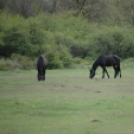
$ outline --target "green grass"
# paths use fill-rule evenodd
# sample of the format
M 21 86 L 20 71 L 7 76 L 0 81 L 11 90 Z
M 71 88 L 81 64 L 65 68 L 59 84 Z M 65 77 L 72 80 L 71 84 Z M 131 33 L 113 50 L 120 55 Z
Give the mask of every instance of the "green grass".
M 0 72 L 0 134 L 134 134 L 134 92 L 134 69 L 128 68 L 124 66 L 122 70 L 122 78 L 113 79 L 113 69 L 108 69 L 111 78 L 101 79 L 101 69 L 99 68 L 94 79 L 89 79 L 89 71 L 86 69 L 58 70 L 47 70 L 46 78 L 46 82 L 37 82 L 37 71 L 5 71 Z

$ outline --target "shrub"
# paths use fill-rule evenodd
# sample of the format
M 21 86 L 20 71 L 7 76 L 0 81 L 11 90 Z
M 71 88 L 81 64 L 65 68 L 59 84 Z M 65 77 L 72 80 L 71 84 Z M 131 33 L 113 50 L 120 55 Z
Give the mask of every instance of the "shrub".
M 124 58 L 129 57 L 130 57 L 134 56 L 133 54 L 134 48 L 134 41 L 130 34 L 126 32 L 126 30 L 120 27 L 115 27 L 113 30 L 111 27 L 109 28 L 105 26 L 103 26 L 101 31 L 95 34 L 94 37 L 94 43 L 93 43 L 91 48 L 93 48 L 95 53 L 98 55 L 105 54 L 116 54 Z
M 14 54 L 13 53 L 11 57 L 12 61 L 16 61 L 20 66 L 19 65 L 19 69 L 26 70 L 35 69 L 36 67 L 36 63 L 35 59 L 28 57 L 20 55 Z
M 69 67 L 72 62 L 71 57 L 69 54 L 70 53 L 66 53 L 68 52 L 61 50 L 63 51 L 58 51 L 54 53 L 53 51 L 48 52 L 45 54 L 48 60 L 48 67 L 49 69 L 53 69 L 64 68 L 65 66 L 65 68 Z
M 6 59 L 2 59 L 4 58 L 0 59 L 0 70 L 4 71 L 11 70 L 16 70 L 20 69 L 20 65 L 16 60 Z
M 5 64 L 5 59 L 0 59 L 0 70 L 2 71 L 6 71 L 7 69 L 6 62 Z
M 60 62 L 59 55 L 56 53 L 52 52 L 48 52 L 47 51 L 46 56 L 48 60 L 48 68 L 50 69 L 54 69 L 63 68 L 63 64 L 61 60 Z

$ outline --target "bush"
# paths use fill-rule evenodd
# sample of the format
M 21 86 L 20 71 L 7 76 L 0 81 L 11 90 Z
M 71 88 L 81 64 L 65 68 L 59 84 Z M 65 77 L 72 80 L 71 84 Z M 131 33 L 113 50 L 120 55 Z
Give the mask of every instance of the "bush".
M 48 60 L 48 68 L 50 69 L 54 69 L 63 68 L 63 64 L 61 60 L 60 62 L 59 55 L 56 53 L 52 52 L 48 52 L 47 51 L 46 56 Z
M 54 69 L 63 68 L 66 67 L 64 68 L 70 67 L 68 66 L 72 63 L 71 56 L 65 51 L 58 52 L 60 51 L 58 51 L 54 53 L 53 51 L 49 52 L 48 52 L 45 54 L 48 60 L 48 68 L 50 69 Z
M 36 57 L 40 53 L 45 53 L 48 58 L 49 62 L 48 66 L 50 69 L 55 68 L 59 68 L 68 67 L 74 62 L 80 63 L 80 60 L 76 59 L 76 61 L 72 61 L 72 57 L 86 59 L 87 57 L 94 58 L 98 57 L 98 55 L 107 54 L 116 54 L 124 58 L 134 57 L 134 39 L 132 35 L 134 35 L 134 30 L 133 26 L 128 25 L 122 26 L 117 25 L 111 26 L 109 23 L 109 26 L 97 23 L 88 23 L 86 19 L 85 19 L 80 15 L 76 17 L 69 15 L 64 14 L 66 13 L 58 14 L 54 14 L 52 15 L 44 13 L 37 16 L 25 19 L 21 16 L 17 15 L 12 15 L 6 12 L 0 12 L 0 56 L 2 57 L 11 58 L 13 53 L 17 54 L 17 58 L 22 59 L 16 64 L 20 64 L 19 68 L 28 69 L 33 67 L 33 59 L 27 57 Z M 1 66 L 2 69 L 7 68 Z M 24 55 L 20 57 L 19 55 Z
M 36 69 L 36 63 L 35 59 L 28 57 L 20 55 L 14 54 L 12 54 L 11 59 L 12 61 L 16 61 L 19 65 L 19 69 L 25 70 Z
M 91 48 L 93 48 L 95 53 L 98 55 L 105 54 L 116 54 L 122 57 L 123 58 L 134 56 L 133 52 L 134 50 L 134 41 L 130 34 L 125 31 L 127 30 L 120 27 L 115 27 L 113 30 L 111 27 L 109 28 L 105 26 L 103 26 L 103 29 L 99 32 L 94 35 L 94 43 L 93 43 Z
M 0 70 L 3 71 L 12 70 L 16 70 L 20 69 L 20 65 L 16 60 L 6 59 L 0 59 Z
M 2 71 L 6 71 L 7 69 L 7 68 L 6 64 L 5 59 L 0 59 L 0 70 Z
M 81 64 L 82 63 L 82 59 L 78 57 L 74 58 L 73 57 L 73 62 L 76 64 Z

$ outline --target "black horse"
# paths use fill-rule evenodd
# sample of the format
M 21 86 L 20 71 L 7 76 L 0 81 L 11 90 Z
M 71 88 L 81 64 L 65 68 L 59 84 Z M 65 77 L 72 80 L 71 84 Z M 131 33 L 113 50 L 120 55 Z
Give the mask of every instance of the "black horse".
M 37 75 L 38 79 L 38 81 L 43 80 L 45 80 L 45 76 L 47 64 L 47 60 L 46 57 L 45 57 L 42 55 L 41 54 L 38 58 L 37 63 L 38 77 Z
M 120 58 L 117 56 L 113 56 L 115 55 L 111 56 L 99 56 L 95 62 L 94 63 L 91 69 L 90 70 L 90 76 L 88 77 L 93 78 L 95 76 L 95 72 L 98 66 L 101 66 L 103 71 L 102 79 L 103 78 L 105 77 L 105 71 L 109 79 L 109 75 L 106 69 L 106 66 L 113 66 L 115 72 L 114 77 L 115 79 L 119 73 L 120 71 L 120 79 L 121 77 L 120 61 Z

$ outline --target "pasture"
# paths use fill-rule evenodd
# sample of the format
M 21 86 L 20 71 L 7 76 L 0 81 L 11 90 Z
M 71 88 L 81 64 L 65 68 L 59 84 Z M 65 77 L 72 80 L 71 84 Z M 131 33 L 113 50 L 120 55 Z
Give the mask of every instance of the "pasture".
M 89 73 L 88 69 L 52 70 L 47 70 L 46 75 L 46 82 L 37 82 L 37 70 L 27 71 L 1 71 L 0 74 L 0 134 L 134 134 L 134 68 L 127 68 L 123 67 L 122 72 L 122 77 L 120 80 L 119 75 L 115 80 L 113 77 L 114 75 L 112 67 L 107 69 L 111 78 L 109 79 L 105 76 L 104 80 L 101 78 L 102 74 L 102 70 L 99 68 L 94 79 L 89 79 Z

